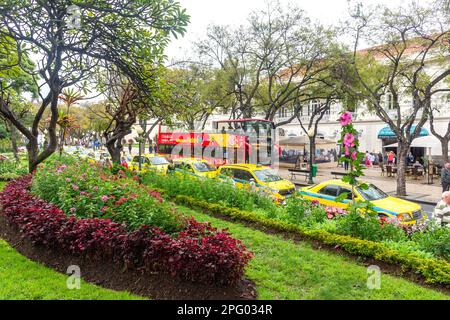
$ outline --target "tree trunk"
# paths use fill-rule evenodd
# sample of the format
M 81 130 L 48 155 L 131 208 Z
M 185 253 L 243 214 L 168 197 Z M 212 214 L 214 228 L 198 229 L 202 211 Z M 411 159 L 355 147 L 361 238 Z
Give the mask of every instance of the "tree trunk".
M 11 145 L 14 157 L 17 160 L 15 161 L 19 161 L 19 157 L 18 152 L 19 152 L 17 142 L 18 135 L 16 127 L 13 125 L 8 121 L 8 123 L 10 127 Z
M 61 131 L 60 136 L 59 155 L 61 158 L 62 154 L 64 147 L 64 140 L 66 132 L 65 133 L 66 129 L 67 128 L 63 128 Z
M 120 164 L 121 160 L 121 152 L 122 146 L 120 142 L 119 145 L 116 146 L 116 140 L 109 140 L 111 141 L 107 141 L 106 146 L 111 156 L 112 162 L 118 164 Z
M 38 139 L 36 138 L 32 138 L 34 139 L 29 139 L 29 141 L 26 147 L 27 147 L 28 155 L 28 161 L 29 173 L 30 173 L 34 172 L 37 168 L 38 164 L 38 158 L 39 152 Z
M 409 148 L 409 144 L 403 144 L 405 143 L 399 141 L 398 145 L 397 164 L 397 196 L 405 196 L 407 195 L 406 190 L 406 156 Z
M 444 164 L 450 161 L 449 158 L 450 158 L 448 154 L 449 152 L 449 139 L 443 139 L 445 140 L 441 140 L 442 155 Z

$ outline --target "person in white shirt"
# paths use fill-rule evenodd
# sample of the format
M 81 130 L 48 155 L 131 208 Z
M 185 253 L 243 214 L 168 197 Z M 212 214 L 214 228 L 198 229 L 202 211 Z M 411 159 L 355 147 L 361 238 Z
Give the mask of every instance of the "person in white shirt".
M 450 227 L 450 191 L 445 191 L 442 195 L 442 200 L 438 202 L 434 210 L 433 214 L 433 218 L 436 222 L 442 226 L 445 226 Z

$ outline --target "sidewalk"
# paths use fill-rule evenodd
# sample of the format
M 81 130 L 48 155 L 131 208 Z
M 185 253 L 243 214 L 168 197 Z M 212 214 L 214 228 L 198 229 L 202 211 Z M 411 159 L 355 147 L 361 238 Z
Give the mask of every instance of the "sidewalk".
M 427 180 L 424 178 L 418 180 L 414 180 L 410 177 L 407 177 L 406 187 L 407 191 L 407 196 L 403 198 L 414 201 L 427 202 L 434 204 L 441 200 L 442 188 L 439 181 L 434 180 L 434 184 L 427 184 Z M 396 192 L 396 177 L 391 177 L 381 176 L 381 171 L 379 167 L 375 166 L 375 167 L 364 170 L 365 175 L 361 180 L 372 183 L 387 193 L 391 195 L 395 196 Z M 331 179 L 335 179 L 331 173 L 332 171 L 341 172 L 345 172 L 342 167 L 337 167 L 337 165 L 334 161 L 333 163 L 326 163 L 318 164 L 318 171 L 317 175 L 314 179 L 315 184 L 321 182 Z M 288 179 L 289 177 L 288 167 L 279 167 L 279 174 L 284 178 Z M 306 184 L 305 178 L 299 178 L 293 181 L 302 184 Z

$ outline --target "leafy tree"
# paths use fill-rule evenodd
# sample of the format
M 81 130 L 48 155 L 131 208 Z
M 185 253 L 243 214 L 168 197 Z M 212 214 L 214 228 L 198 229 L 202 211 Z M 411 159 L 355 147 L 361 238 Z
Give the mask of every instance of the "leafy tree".
M 89 79 L 101 63 L 107 62 L 115 66 L 130 79 L 141 91 L 148 91 L 145 78 L 147 72 L 145 66 L 158 65 L 163 57 L 163 51 L 171 36 L 183 34 L 189 18 L 177 2 L 169 0 L 154 1 L 150 0 L 135 1 L 125 0 L 57 0 L 49 1 L 27 0 L 22 1 L 7 0 L 0 2 L 0 35 L 15 40 L 15 54 L 18 58 L 15 64 L 24 69 L 22 57 L 32 51 L 39 60 L 35 69 L 30 73 L 35 79 L 39 75 L 43 82 L 39 86 L 40 105 L 34 116 L 31 128 L 24 125 L 14 116 L 8 103 L 2 98 L 0 111 L 27 139 L 29 170 L 32 171 L 56 150 L 58 142 L 56 129 L 59 115 L 58 104 L 59 96 L 64 88 L 82 85 L 84 80 Z M 40 152 L 38 146 L 39 129 L 45 110 L 50 110 L 50 120 L 46 129 L 48 133 L 49 143 L 46 149 Z M 12 66 L 1 66 L 2 71 Z
M 241 26 L 235 29 L 225 26 L 209 26 L 207 38 L 198 44 L 198 49 L 203 56 L 209 58 L 214 64 L 219 65 L 226 76 L 227 94 L 232 93 L 236 101 L 235 107 L 232 111 L 235 117 L 249 118 L 260 112 L 264 114 L 265 119 L 273 120 L 280 108 L 288 107 L 293 109 L 291 117 L 285 121 L 276 124 L 277 127 L 286 124 L 295 119 L 299 111 L 300 103 L 312 97 L 306 95 L 305 91 L 312 92 L 308 87 L 316 84 L 321 81 L 322 74 L 331 68 L 327 58 L 337 49 L 334 30 L 313 22 L 308 18 L 303 10 L 296 6 L 290 6 L 288 10 L 284 8 L 276 1 L 275 4 L 267 3 L 267 8 L 262 10 L 253 12 L 248 18 L 249 26 Z
M 37 95 L 37 87 L 33 79 L 29 73 L 34 68 L 34 64 L 27 55 L 23 55 L 19 61 L 19 57 L 16 53 L 16 44 L 10 37 L 6 37 L 0 34 L 0 119 L 4 122 L 5 128 L 11 141 L 11 148 L 17 161 L 18 159 L 18 139 L 20 138 L 16 128 L 8 118 L 4 116 L 1 110 L 8 112 L 23 123 L 29 125 L 29 118 L 30 106 L 20 94 L 27 93 L 34 97 Z M 22 64 L 22 68 L 18 65 Z
M 353 77 L 358 83 L 358 87 L 347 86 L 347 90 L 355 96 L 359 96 L 378 117 L 387 124 L 395 134 L 398 141 L 398 158 L 397 195 L 406 195 L 405 171 L 406 167 L 406 155 L 412 142 L 419 134 L 422 127 L 429 118 L 429 109 L 433 96 L 440 92 L 450 90 L 440 86 L 450 74 L 448 59 L 448 45 L 450 33 L 448 14 L 443 8 L 435 5 L 425 6 L 413 2 L 406 6 L 390 9 L 384 6 L 377 6 L 366 11 L 360 3 L 351 13 L 352 19 L 347 25 L 351 27 L 355 41 L 353 53 L 349 64 L 352 68 Z M 373 46 L 369 49 L 358 51 L 361 40 Z M 410 103 L 406 106 L 402 104 L 403 97 L 410 97 Z M 436 71 L 430 72 L 431 67 L 440 66 Z

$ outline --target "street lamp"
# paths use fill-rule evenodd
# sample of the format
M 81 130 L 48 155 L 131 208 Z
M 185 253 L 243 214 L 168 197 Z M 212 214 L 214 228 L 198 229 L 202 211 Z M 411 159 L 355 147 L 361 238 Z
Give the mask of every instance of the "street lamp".
M 139 171 L 141 171 L 142 167 L 142 147 L 144 136 L 143 138 L 144 131 L 140 125 L 136 130 L 137 134 L 138 134 L 138 138 L 136 139 L 139 143 Z
M 307 134 L 309 138 L 310 146 L 309 165 L 310 168 L 308 184 L 314 184 L 313 177 L 313 147 L 315 130 L 314 128 L 310 128 L 307 132 Z

